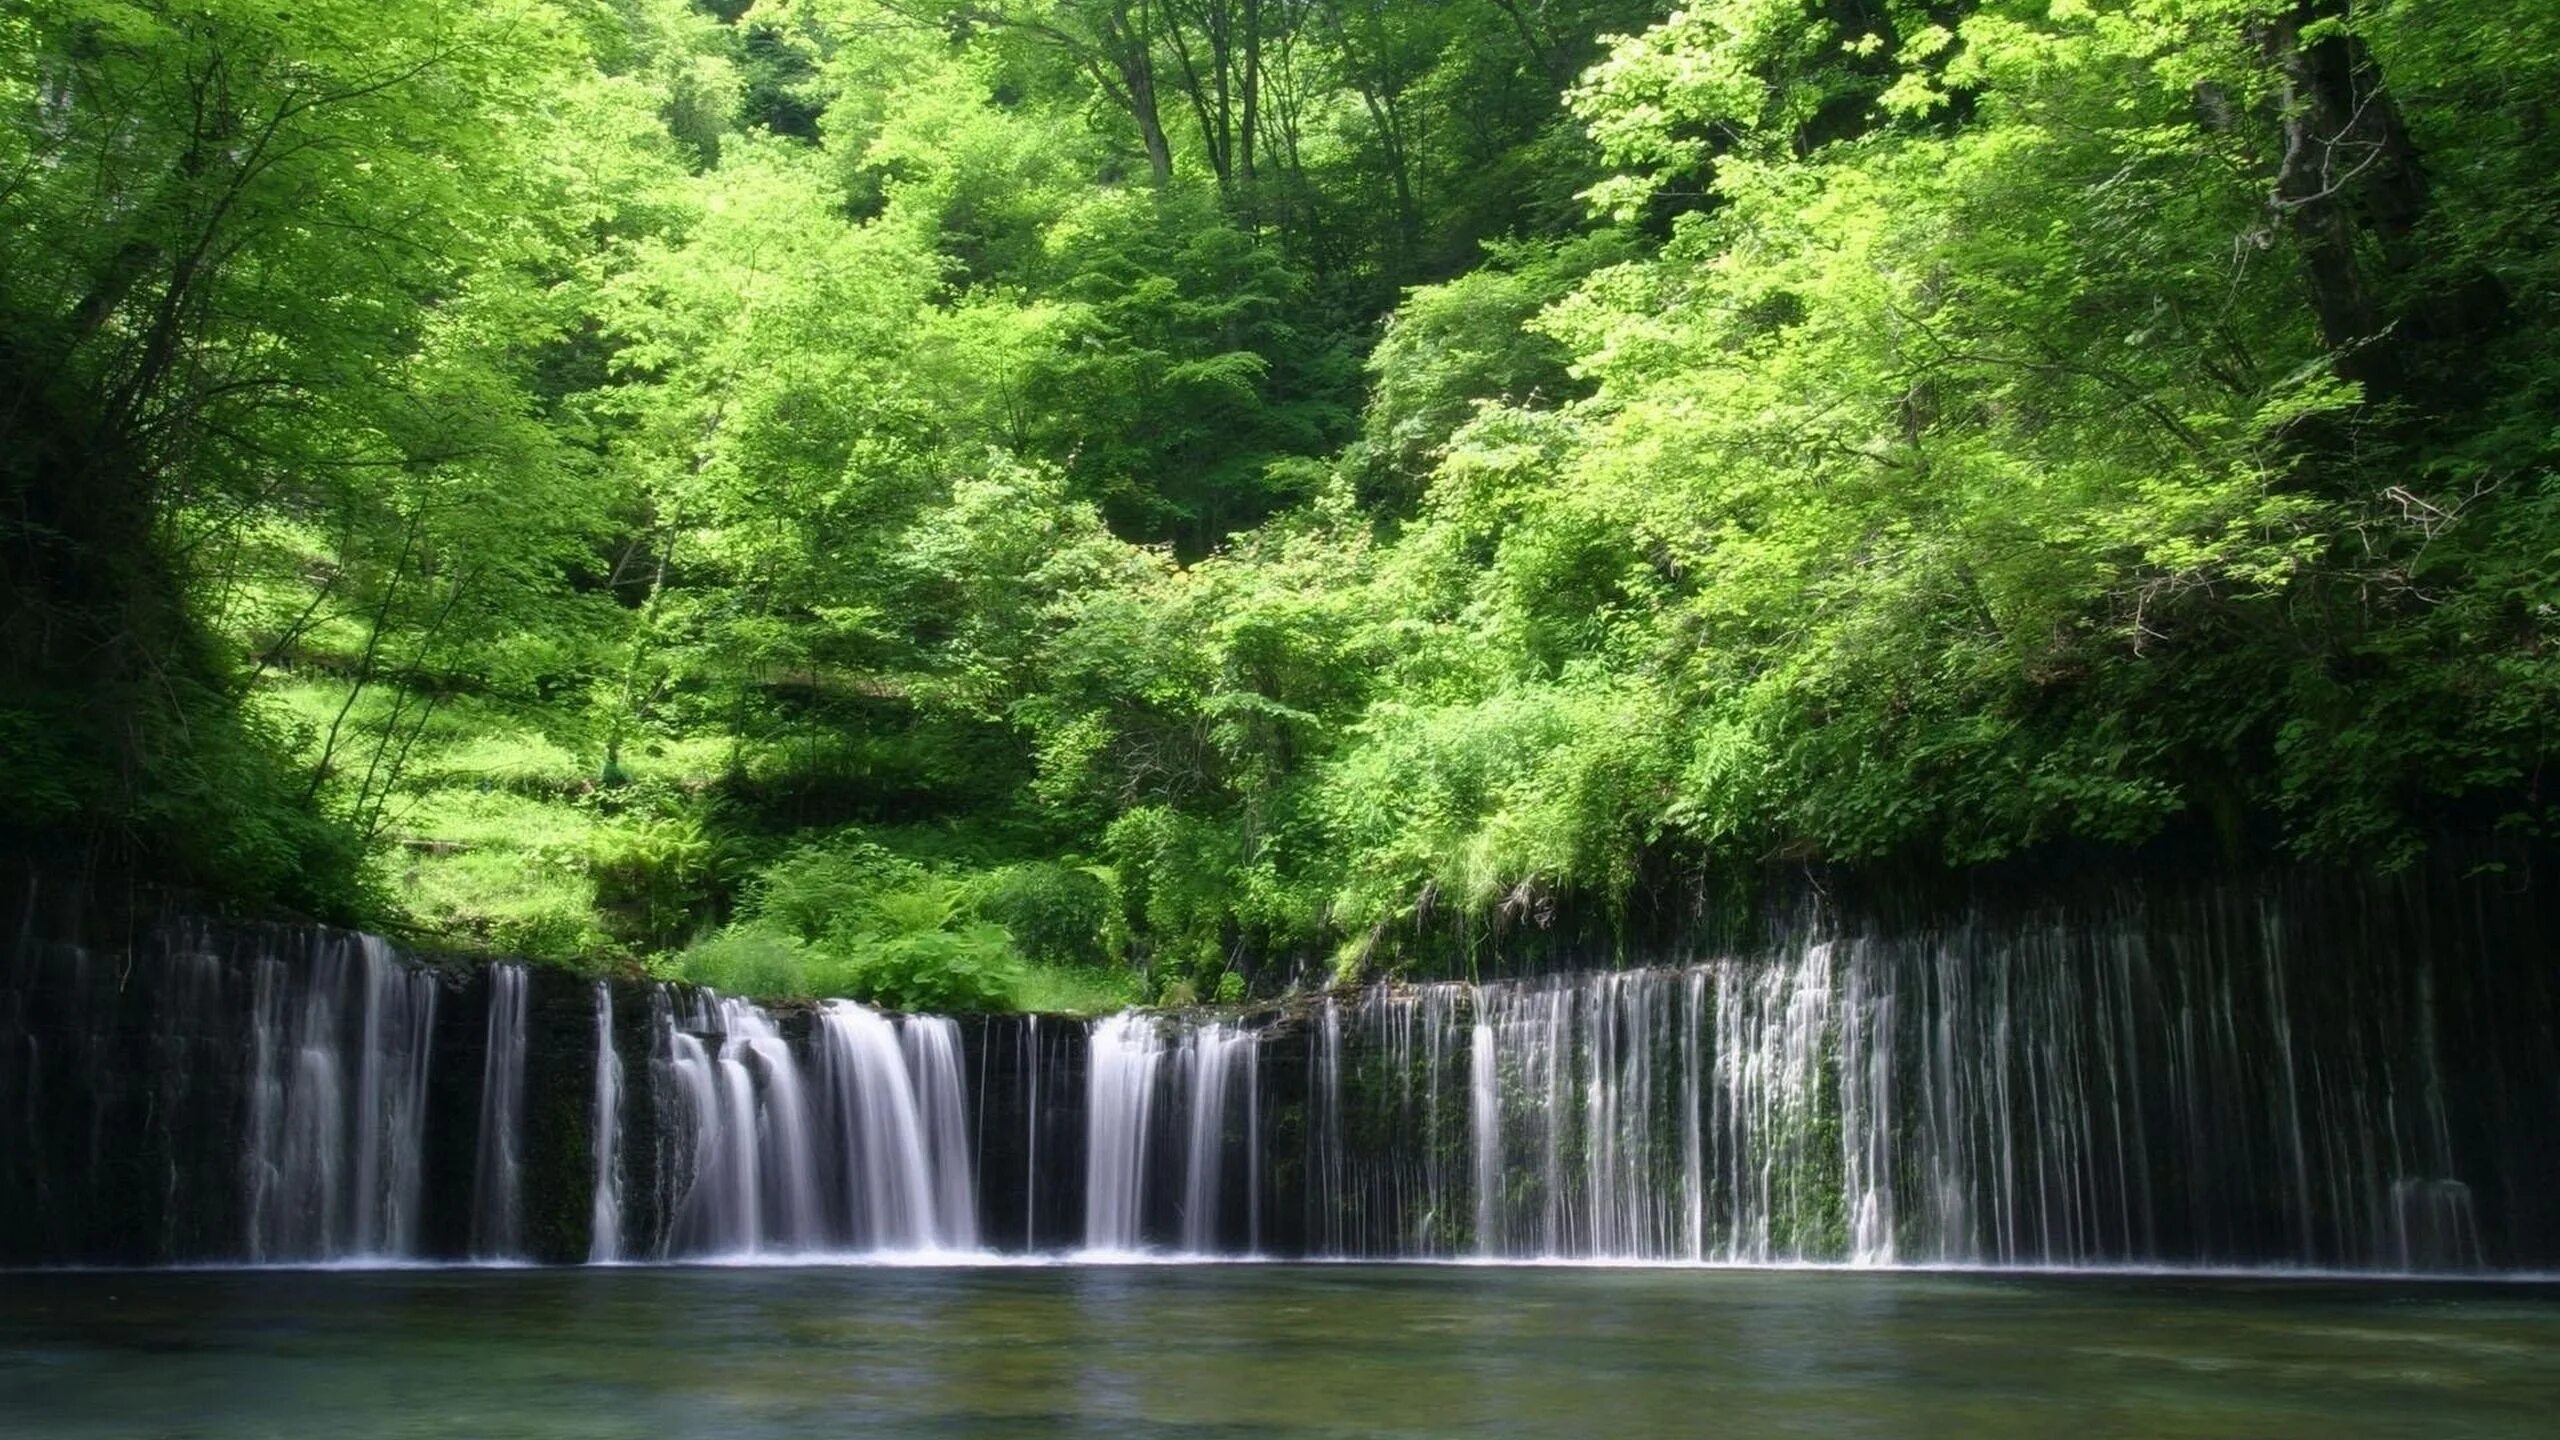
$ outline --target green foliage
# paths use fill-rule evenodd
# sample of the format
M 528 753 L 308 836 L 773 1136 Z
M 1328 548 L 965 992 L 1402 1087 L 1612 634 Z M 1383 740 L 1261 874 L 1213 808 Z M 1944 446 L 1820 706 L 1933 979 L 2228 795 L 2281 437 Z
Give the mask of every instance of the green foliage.
M 771 998 L 801 998 L 809 995 L 810 958 L 804 946 L 793 937 L 758 928 L 734 926 L 696 942 L 678 957 L 678 969 L 682 979 L 735 995 Z
M 1087 1016 L 1108 1014 L 1143 1003 L 1148 998 L 1140 976 L 1125 968 L 1074 970 L 1032 966 L 1026 968 L 1014 997 L 1014 1009 L 1027 1013 Z
M 1005 867 L 985 881 L 978 902 L 979 912 L 1005 929 L 1017 951 L 1035 963 L 1074 969 L 1097 968 L 1109 958 L 1110 941 L 1117 899 L 1105 873 L 1042 861 Z
M 825 974 L 829 993 L 844 994 L 895 1009 L 953 1014 L 1012 1010 L 1023 982 L 1019 962 L 1000 927 L 976 923 L 955 928 L 919 928 L 840 940 Z
M 1220 969 L 1225 959 L 1224 930 L 1235 904 L 1236 869 L 1232 835 L 1220 823 L 1162 807 L 1135 808 L 1114 821 L 1103 838 L 1123 878 L 1123 893 L 1152 942 L 1157 968 L 1168 975 Z
M 945 1009 L 1230 1002 L 1316 955 L 1352 976 L 1429 952 L 1434 928 L 1616 908 L 1665 865 L 1955 864 L 2198 833 L 2336 862 L 2401 864 L 2451 824 L 2544 834 L 2560 704 L 2560 366 L 2554 366 L 2560 20 L 2495 0 L 1972 0 L 1954 5 L 1743 0 L 1137 7 L 1035 0 L 352 4 L 76 0 L 0 18 L 0 843 L 586 967 L 645 963 L 730 990 Z
M 279 740 L 239 714 L 246 676 L 283 658 L 307 629 L 357 627 L 356 676 L 423 701 L 418 683 L 511 604 L 556 583 L 558 562 L 596 523 L 571 498 L 578 473 L 522 387 L 528 351 L 562 320 L 569 246 L 627 165 L 559 163 L 594 150 L 581 127 L 612 128 L 615 99 L 577 82 L 581 58 L 546 8 L 531 4 L 177 6 L 147 1 L 22 8 L 0 24 L 0 235 L 0 554 L 1 686 L 56 710 L 85 753 L 65 757 L 79 817 L 17 821 L 79 829 L 92 852 L 250 897 L 290 900 L 343 916 L 366 905 L 348 857 L 379 836 L 389 789 L 422 706 L 413 702 L 374 746 L 329 726 L 310 775 L 293 776 Z M 321 565 L 279 538 L 296 531 L 337 537 Z M 282 613 L 286 630 L 244 656 L 234 645 Z
M 843 996 L 901 1009 L 951 1013 L 1035 1009 L 1090 1013 L 1129 1003 L 1134 977 L 1111 966 L 1105 939 L 1112 921 L 1108 883 L 1091 871 L 1034 861 L 975 872 L 949 872 L 857 833 L 803 842 L 765 865 L 746 883 L 741 921 L 685 951 L 684 978 L 744 993 L 782 997 Z
M 1511 688 L 1472 704 L 1423 708 L 1386 701 L 1373 705 L 1349 751 L 1325 782 L 1327 830 L 1353 857 L 1335 913 L 1364 923 L 1426 913 L 1437 903 L 1477 912 L 1502 904 L 1523 911 L 1580 885 L 1614 896 L 1631 885 L 1643 848 L 1652 839 L 1676 770 L 1671 729 L 1652 694 L 1578 673 L 1559 684 Z
M 1208 194 L 1176 191 L 1146 195 L 1099 191 L 1063 217 L 1044 237 L 1053 276 L 1043 288 L 1064 302 L 1050 352 L 1026 367 L 1021 401 L 1032 417 L 1021 439 L 1027 452 L 1056 459 L 1126 537 L 1175 541 L 1194 554 L 1261 519 L 1290 498 L 1285 458 L 1326 449 L 1348 418 L 1352 366 L 1331 338 L 1305 327 L 1305 283 L 1272 251 L 1232 224 Z
M 1361 498 L 1370 508 L 1401 516 L 1415 505 L 1453 437 L 1480 404 L 1558 405 L 1579 397 L 1583 388 L 1572 374 L 1565 346 L 1529 324 L 1595 268 L 1629 256 L 1624 237 L 1604 232 L 1565 243 L 1494 248 L 1483 267 L 1438 286 L 1416 289 L 1399 307 L 1367 364 L 1373 382 L 1363 414 L 1360 437 L 1346 458 L 1359 479 Z
M 643 820 L 600 828 L 590 843 L 589 870 L 594 886 L 595 904 L 607 928 L 621 940 L 647 950 L 674 948 L 698 926 L 704 910 L 718 892 L 720 860 L 717 843 L 696 819 Z
M 804 844 L 760 870 L 747 889 L 747 912 L 756 919 L 805 942 L 817 942 L 875 906 L 882 895 L 893 895 L 926 879 L 920 867 L 877 844 L 859 838 L 823 844 Z M 925 888 L 905 909 L 926 911 L 926 925 L 939 927 L 955 910 L 941 886 Z

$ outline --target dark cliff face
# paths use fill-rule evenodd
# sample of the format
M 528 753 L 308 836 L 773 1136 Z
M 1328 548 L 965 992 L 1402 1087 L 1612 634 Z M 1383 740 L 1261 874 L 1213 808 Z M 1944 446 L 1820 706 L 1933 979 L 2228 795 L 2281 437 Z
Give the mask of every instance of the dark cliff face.
M 147 893 L 102 896 L 14 876 L 0 965 L 0 1109 L 12 1131 L 0 1148 L 0 1264 L 136 1264 L 344 1258 L 376 1249 L 358 1235 L 409 1234 L 404 1250 L 420 1258 L 464 1258 L 470 1249 L 480 1091 L 486 1056 L 486 972 L 448 960 L 394 953 L 376 941 L 323 927 L 209 918 L 178 899 Z M 567 974 L 535 970 L 529 980 L 523 1221 L 527 1259 L 583 1259 L 588 1243 L 588 1114 L 594 1063 L 591 986 Z M 398 1084 L 398 1076 L 325 1073 L 313 1042 L 334 1041 L 341 1050 L 390 1044 L 360 994 L 327 994 L 323 979 L 352 965 L 391 964 L 426 988 L 423 1116 L 416 1126 L 411 1225 L 357 1225 L 358 1189 L 379 1196 L 390 1182 L 355 1171 L 400 1163 L 386 1151 L 410 1143 L 403 1134 L 384 1137 L 368 1153 L 350 1128 L 360 1085 Z M 260 1176 L 279 1161 L 333 1172 L 319 1177 Z M 309 1213 L 286 1223 L 254 1212 L 287 1205 Z M 260 1232 L 286 1237 L 281 1251 L 258 1255 Z
M 85 941 L 91 931 L 44 903 L 52 897 L 21 888 L 0 970 L 0 1117 L 0 1259 L 10 1263 L 143 1263 L 171 1256 L 222 1253 L 242 1234 L 241 1186 L 190 1184 L 195 1177 L 237 1173 L 250 1053 L 238 1024 L 250 1005 L 243 950 L 266 953 L 279 936 L 224 936 L 174 919 Z
M 1065 1251 L 1085 1245 L 1093 1138 L 1108 1132 L 1140 1158 L 1123 1202 L 1143 1244 L 1284 1256 L 1612 1253 L 1652 1256 L 2549 1268 L 2560 1260 L 2560 917 L 2544 887 L 2447 871 L 2383 880 L 2307 875 L 2083 886 L 2003 902 L 1778 918 L 1765 953 L 1487 984 L 1378 989 L 1225 1017 L 1246 1047 L 1215 1106 L 1201 1102 L 1202 1015 L 1163 1016 L 1146 1107 L 1095 1115 L 1096 1037 L 1084 1022 L 1039 1016 L 866 1023 L 892 1070 L 899 1124 L 950 1127 L 966 1189 L 932 1192 L 991 1251 Z M 212 919 L 173 899 L 90 895 L 16 877 L 0 928 L 0 1265 L 470 1258 L 491 1225 L 483 1127 L 493 1067 L 487 966 L 408 954 L 342 930 Z M 883 1145 L 832 1018 L 806 1006 L 751 1008 L 727 1021 L 696 991 L 524 971 L 518 1181 L 507 1204 L 517 1259 L 568 1264 L 596 1254 L 599 1018 L 620 1066 L 612 1256 L 675 1259 L 742 1232 L 764 1249 L 843 1249 L 873 1235 L 862 1195 L 901 1151 Z M 707 1194 L 764 1210 L 763 1227 L 705 1227 Z M 956 1067 L 925 1094 L 929 1044 L 956 1046 Z M 816 1205 L 787 1231 L 780 1194 L 793 1183 Z

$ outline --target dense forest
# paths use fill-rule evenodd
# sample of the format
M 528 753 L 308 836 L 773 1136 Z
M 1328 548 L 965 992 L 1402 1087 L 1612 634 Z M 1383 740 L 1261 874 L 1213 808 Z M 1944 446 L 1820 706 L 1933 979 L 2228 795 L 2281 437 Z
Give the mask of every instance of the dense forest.
M 0 844 L 469 950 L 948 1010 L 1233 998 L 1281 973 L 1385 974 L 1494 932 L 1791 865 L 1934 867 L 2152 845 L 2371 868 L 2410 864 L 2446 833 L 2547 835 L 2560 699 L 2560 8 L 2530 0 L 1267 0 L 1263 0 L 36 0 L 0 14 Z

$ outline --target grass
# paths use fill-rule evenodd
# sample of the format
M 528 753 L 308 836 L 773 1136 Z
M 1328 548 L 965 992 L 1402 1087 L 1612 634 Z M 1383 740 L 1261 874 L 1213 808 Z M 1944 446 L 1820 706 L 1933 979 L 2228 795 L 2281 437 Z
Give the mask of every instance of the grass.
M 390 857 L 392 892 L 423 929 L 462 945 L 561 961 L 591 961 L 603 958 L 611 946 L 596 920 L 594 887 L 585 860 L 599 821 L 592 811 L 504 790 L 440 789 L 425 793 L 401 818 Z
M 496 787 L 524 794 L 567 794 L 595 781 L 597 766 L 531 728 L 517 728 L 497 732 L 474 734 L 412 762 L 409 781 L 422 790 L 450 787 L 475 788 Z
M 1053 966 L 1026 964 L 1016 990 L 1016 1009 L 1030 1013 L 1088 1016 L 1107 1014 L 1145 1002 L 1145 982 L 1137 972 L 1125 968 Z
M 856 969 L 821 947 L 807 947 L 786 937 L 748 927 L 732 927 L 654 965 L 663 975 L 754 999 L 826 999 L 857 992 Z M 1019 1012 L 1080 1016 L 1107 1014 L 1145 1001 L 1143 978 L 1129 969 L 1044 965 L 1016 959 L 1011 965 L 1010 1008 Z
M 801 937 L 767 924 L 702 934 L 689 945 L 643 955 L 626 918 L 606 914 L 596 866 L 621 832 L 683 822 L 694 799 L 730 770 L 735 753 L 728 736 L 640 737 L 621 747 L 622 786 L 599 791 L 603 755 L 587 736 L 552 731 L 525 709 L 469 695 L 445 697 L 412 745 L 397 788 L 385 807 L 377 872 L 409 929 L 430 944 L 528 957 L 581 969 L 635 968 L 753 999 L 803 999 L 872 992 L 885 1004 L 956 1004 L 1075 1016 L 1105 1014 L 1147 1000 L 1144 978 L 1115 964 L 1028 959 L 981 907 L 1020 838 L 987 821 L 813 834 L 823 856 L 844 858 L 845 874 L 822 867 L 795 878 L 818 913 Z M 336 676 L 272 672 L 259 689 L 268 712 L 301 732 L 309 764 L 335 724 L 341 784 L 363 771 L 394 708 L 389 689 L 367 690 L 351 707 Z M 848 950 L 825 933 L 857 917 L 868 938 Z

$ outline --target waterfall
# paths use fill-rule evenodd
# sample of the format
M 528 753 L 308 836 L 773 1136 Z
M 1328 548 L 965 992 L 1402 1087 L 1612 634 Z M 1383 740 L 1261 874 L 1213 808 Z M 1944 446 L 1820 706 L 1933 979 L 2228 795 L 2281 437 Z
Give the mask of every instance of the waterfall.
M 486 967 L 451 1015 L 453 981 L 371 938 L 324 930 L 170 923 L 98 953 L 21 923 L 0 974 L 0 1257 L 9 1263 L 936 1255 L 1074 1244 L 1090 1254 L 1899 1265 L 2257 1267 L 2443 1272 L 2560 1266 L 2558 978 L 2547 973 L 2540 892 L 2337 886 L 2130 891 L 2098 909 L 1960 916 L 1934 929 L 1810 925 L 1760 952 L 1473 983 L 1380 984 L 1238 1013 L 1122 1014 L 1091 1022 L 889 1015 L 852 1002 L 770 1007 L 681 986 L 591 986 L 591 1027 L 551 1024 L 575 990 L 517 964 Z
M 700 1010 L 679 1016 L 675 992 L 660 984 L 651 990 L 652 1056 L 652 1094 L 657 1098 L 657 1155 L 653 1171 L 661 1183 L 656 1206 L 662 1226 L 652 1253 L 663 1258 L 679 1250 L 719 1249 L 728 1231 L 725 1197 L 713 1194 L 736 1167 L 712 1152 L 721 1133 L 710 1057 L 698 1033 L 714 1021 Z
M 835 1117 L 837 1141 L 851 1169 L 847 1236 L 856 1249 L 885 1251 L 921 1249 L 934 1244 L 931 1160 L 913 1080 L 893 1022 L 878 1012 L 845 1002 L 828 1005 L 822 1016 L 822 1072 Z
M 1176 1065 L 1188 1095 L 1180 1249 L 1195 1256 L 1217 1253 L 1221 1239 L 1221 1190 L 1228 1159 L 1227 1112 L 1240 1053 L 1245 1074 L 1251 1075 L 1256 1048 L 1252 1034 L 1229 1024 L 1211 1023 L 1186 1032 L 1181 1041 Z M 1250 1106 L 1242 1144 L 1248 1154 L 1259 1145 Z
M 658 1255 L 748 1257 L 835 1252 L 904 1253 L 971 1251 L 980 1244 L 961 1040 L 956 1022 L 940 1017 L 893 1018 L 851 1001 L 831 1001 L 814 1012 L 806 1045 L 792 1042 L 772 1012 L 749 1002 L 661 988 L 652 998 L 656 1073 L 662 1076 L 659 1169 L 667 1185 Z
M 621 1245 L 623 1165 L 621 1152 L 623 1065 L 614 1044 L 612 990 L 608 982 L 595 983 L 596 1027 L 595 1076 L 590 1133 L 595 1172 L 591 1218 L 590 1262 L 610 1262 L 619 1258 Z
M 1261 1048 L 1257 1037 L 1248 1042 L 1245 1076 L 1245 1126 L 1244 1145 L 1246 1165 L 1247 1223 L 1246 1237 L 1247 1255 L 1260 1255 L 1263 1250 L 1263 1145 L 1261 1089 Z
M 2265 917 L 2214 912 L 2176 918 L 2198 941 L 2162 954 L 2131 930 L 2036 924 L 1995 936 L 1821 938 L 1773 955 L 1465 986 L 1384 987 L 1315 1004 L 1306 1017 L 1307 1250 L 1315 1254 L 1890 1264 L 2283 1264 L 2442 1271 L 2483 1264 L 2478 1183 L 2466 1177 L 2440 1054 L 2436 967 L 2344 967 L 2292 944 Z M 1201 1020 L 1171 1038 L 1182 1056 L 1224 1032 L 1224 1022 Z M 1104 1130 L 1098 1034 L 1095 1135 Z M 1472 1214 L 1467 1240 L 1447 1221 Z
M 966 1109 L 956 1024 L 940 1017 L 912 1017 L 900 1022 L 851 1001 L 834 1001 L 820 1015 L 819 1071 L 845 1176 L 844 1241 L 857 1250 L 894 1253 L 974 1249 L 977 1244 L 976 1197 L 965 1127 Z
M 752 1129 L 756 1142 L 746 1156 L 747 1201 L 751 1224 L 746 1248 L 815 1249 L 825 1244 L 810 1107 L 796 1057 L 767 1012 L 746 1001 L 722 999 L 724 1037 L 718 1072 L 724 1087 L 724 1116 L 743 1135 Z
M 1358 1203 L 1347 1187 L 1351 1148 L 1344 1138 L 1341 1007 L 1329 994 L 1320 1001 L 1310 1040 L 1310 1093 L 1305 1106 L 1306 1156 L 1309 1202 L 1315 1212 L 1309 1217 L 1307 1247 L 1315 1255 L 1339 1256 L 1348 1253 L 1344 1235 Z
M 918 1125 L 927 1140 L 927 1188 L 932 1200 L 927 1226 L 912 1248 L 968 1250 L 978 1247 L 977 1203 L 968 1127 L 969 1102 L 961 1062 L 961 1040 L 957 1024 L 947 1017 L 909 1016 L 898 1021 L 917 1105 Z M 838 1002 L 837 1008 L 853 1008 L 849 1002 Z
M 488 1004 L 474 1190 L 472 1248 L 475 1258 L 514 1259 L 522 1254 L 522 1172 L 524 1156 L 525 1073 L 527 1049 L 527 970 L 520 964 L 498 964 L 486 969 Z
M 410 1256 L 417 1247 L 428 1072 L 437 993 L 432 978 L 403 966 L 376 936 L 315 936 L 298 976 L 280 954 L 256 961 L 249 1041 L 251 1063 L 243 1154 L 247 1256 L 255 1262 Z
M 1149 1129 L 1163 1044 L 1156 1021 L 1133 1013 L 1123 1013 L 1095 1022 L 1090 1031 L 1085 1245 L 1088 1250 L 1107 1253 L 1132 1253 L 1145 1248 L 1145 1202 L 1148 1183 Z
M 754 1252 L 762 1248 L 762 1134 L 752 1076 L 742 1056 L 730 1048 L 727 1027 L 733 1021 L 756 1013 L 753 1006 L 690 992 L 681 1018 L 670 1002 L 653 1006 L 660 1031 L 656 1062 L 667 1082 L 660 1093 L 670 1097 L 669 1113 L 661 1116 L 661 1134 L 673 1140 L 664 1168 L 675 1191 L 665 1209 L 670 1218 L 659 1253 L 733 1254 Z
M 1489 1257 L 1503 1253 L 1500 1194 L 1503 1163 L 1497 1035 L 1492 1025 L 1479 1019 L 1470 1029 L 1470 1129 L 1474 1165 L 1473 1174 L 1476 1254 Z
M 1041 1192 L 1040 1133 L 1045 1115 L 1041 1090 L 1040 1016 L 1034 1014 L 1025 1018 L 1020 1059 L 1025 1098 L 1024 1113 L 1023 1231 L 1025 1248 L 1036 1248 L 1039 1235 L 1039 1199 Z

